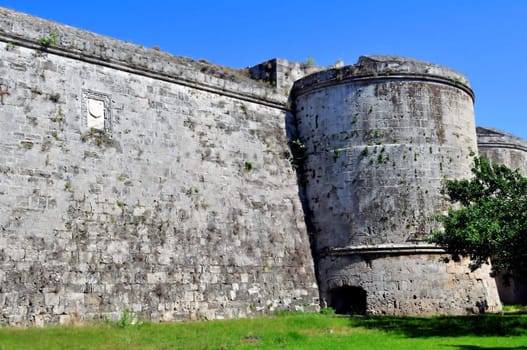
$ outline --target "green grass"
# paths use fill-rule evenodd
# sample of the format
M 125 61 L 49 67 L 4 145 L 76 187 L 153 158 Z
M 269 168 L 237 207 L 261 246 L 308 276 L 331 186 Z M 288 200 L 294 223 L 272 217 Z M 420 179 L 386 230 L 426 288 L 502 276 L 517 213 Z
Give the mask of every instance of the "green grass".
M 503 305 L 503 311 L 506 312 L 527 312 L 527 306 L 525 305 Z
M 135 325 L 103 324 L 79 327 L 57 327 L 20 329 L 12 328 L 0 328 L 0 349 L 32 349 L 93 349 L 108 350 L 123 349 L 130 350 L 147 349 L 343 349 L 378 349 L 387 350 L 408 349 L 477 350 L 490 349 L 499 350 L 512 349 L 516 350 L 527 349 L 527 314 L 512 314 L 457 317 L 345 317 L 308 313 L 296 313 L 260 318 L 222 321 L 192 322 L 165 324 L 140 323 Z

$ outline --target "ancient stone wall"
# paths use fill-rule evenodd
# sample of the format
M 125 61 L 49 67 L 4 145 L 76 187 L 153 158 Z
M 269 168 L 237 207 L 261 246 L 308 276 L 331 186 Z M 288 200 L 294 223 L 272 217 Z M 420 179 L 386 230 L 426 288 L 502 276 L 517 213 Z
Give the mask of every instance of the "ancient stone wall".
M 503 164 L 512 169 L 518 169 L 523 176 L 527 176 L 527 141 L 502 131 L 491 128 L 481 127 L 477 127 L 478 145 L 479 154 L 485 156 L 493 162 Z M 511 278 L 505 278 L 505 274 L 503 273 L 496 277 L 497 286 L 501 300 L 505 303 L 510 304 L 527 304 L 527 283 L 513 273 Z
M 287 98 L 268 85 L 250 79 L 241 73 L 202 62 L 183 59 L 17 13 L 0 8 L 0 266 L 0 321 L 12 324 L 41 324 L 102 317 L 117 318 L 127 309 L 142 318 L 163 321 L 178 319 L 243 317 L 273 310 L 303 308 L 319 304 L 311 254 L 285 132 L 285 107 Z
M 464 76 L 452 70 L 416 60 L 383 56 L 362 57 L 356 65 L 326 69 L 276 58 L 241 71 L 167 54 L 0 8 L 0 275 L 0 321 L 10 324 L 47 324 L 103 317 L 118 318 L 126 309 L 141 318 L 159 321 L 244 317 L 280 309 L 318 308 L 319 300 L 343 313 L 410 314 L 456 314 L 500 310 L 495 283 L 485 268 L 471 273 L 465 260 L 454 261 L 440 249 L 426 243 L 425 237 L 437 225 L 431 218 L 449 206 L 440 193 L 442 179 L 470 176 L 471 159 L 477 150 L 514 168 L 524 164 L 526 145 L 487 128 L 475 135 L 472 92 Z
M 496 129 L 483 127 L 477 127 L 477 131 L 478 151 L 480 155 L 484 155 L 493 162 L 504 164 L 513 169 L 518 169 L 523 176 L 527 176 L 527 141 L 502 131 Z
M 473 280 L 465 263 L 445 262 L 437 248 L 426 243 L 426 237 L 436 225 L 432 216 L 445 210 L 448 206 L 440 192 L 443 178 L 460 178 L 470 176 L 471 157 L 477 150 L 473 111 L 473 95 L 465 78 L 455 71 L 419 61 L 395 57 L 370 56 L 361 58 L 356 65 L 320 72 L 297 81 L 293 89 L 299 139 L 304 149 L 304 177 L 306 198 L 313 227 L 321 296 L 330 305 L 341 303 L 340 288 L 363 288 L 368 312 L 398 314 L 464 313 L 481 305 L 497 311 L 499 302 L 494 281 L 485 273 L 478 277 L 480 284 Z
M 304 63 L 293 62 L 283 59 L 272 59 L 249 68 L 249 72 L 252 78 L 258 80 L 263 81 L 275 86 L 277 92 L 284 94 L 284 96 L 289 97 L 291 90 L 295 81 L 307 75 L 324 70 L 326 68 Z
M 321 294 L 324 302 L 339 310 L 339 305 L 344 312 L 360 312 L 362 303 L 366 306 L 363 311 L 367 313 L 381 315 L 428 315 L 480 313 L 499 310 L 499 301 L 494 280 L 489 277 L 490 269 L 487 265 L 473 272 L 469 269 L 467 260 L 453 261 L 449 255 L 429 249 L 410 249 L 403 251 L 395 246 L 393 250 L 386 248 L 382 251 L 369 251 L 355 252 L 351 251 L 333 252 L 320 259 L 319 268 Z M 364 291 L 364 300 L 344 298 L 339 292 L 352 289 L 350 287 Z

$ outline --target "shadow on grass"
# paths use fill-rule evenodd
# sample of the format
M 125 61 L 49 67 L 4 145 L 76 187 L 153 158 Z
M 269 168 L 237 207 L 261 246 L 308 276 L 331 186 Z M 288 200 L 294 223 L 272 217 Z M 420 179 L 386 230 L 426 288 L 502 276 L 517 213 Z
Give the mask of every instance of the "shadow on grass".
M 408 337 L 428 337 L 439 336 L 446 337 L 469 336 L 504 336 L 527 335 L 527 314 L 513 314 L 509 315 L 493 314 L 485 314 L 487 315 L 465 316 L 410 317 L 382 316 L 350 317 L 351 326 L 360 326 L 368 328 L 398 333 Z M 465 349 L 480 349 L 476 347 L 468 347 Z

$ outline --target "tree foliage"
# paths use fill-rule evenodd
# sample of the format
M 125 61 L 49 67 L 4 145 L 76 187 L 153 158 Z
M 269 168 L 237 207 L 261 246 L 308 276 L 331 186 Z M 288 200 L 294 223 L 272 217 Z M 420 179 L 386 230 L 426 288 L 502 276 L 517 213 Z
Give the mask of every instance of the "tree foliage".
M 444 230 L 433 232 L 430 241 L 444 247 L 450 254 L 467 257 L 471 259 L 471 268 L 475 270 L 492 259 L 492 270 L 494 274 L 503 270 L 509 272 L 515 271 L 519 275 L 527 275 L 527 179 L 520 174 L 518 170 L 512 170 L 503 165 L 492 163 L 484 157 L 475 157 L 472 172 L 474 176 L 472 179 L 446 180 L 444 191 L 454 205 L 449 211 L 447 215 L 440 215 L 438 219 L 442 222 Z

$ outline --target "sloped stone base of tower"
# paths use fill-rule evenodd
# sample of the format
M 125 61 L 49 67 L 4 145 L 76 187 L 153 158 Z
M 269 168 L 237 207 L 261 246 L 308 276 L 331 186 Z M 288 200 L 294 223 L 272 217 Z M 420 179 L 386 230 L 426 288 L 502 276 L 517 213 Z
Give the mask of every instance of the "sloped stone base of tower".
M 467 260 L 453 261 L 448 254 L 417 254 L 401 255 L 379 254 L 349 255 L 329 255 L 320 259 L 319 264 L 321 298 L 324 304 L 335 309 L 339 313 L 398 315 L 436 315 L 441 314 L 458 315 L 501 311 L 501 305 L 494 279 L 489 276 L 490 266 L 485 266 L 473 272 L 469 269 Z

